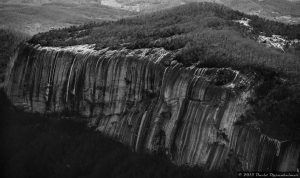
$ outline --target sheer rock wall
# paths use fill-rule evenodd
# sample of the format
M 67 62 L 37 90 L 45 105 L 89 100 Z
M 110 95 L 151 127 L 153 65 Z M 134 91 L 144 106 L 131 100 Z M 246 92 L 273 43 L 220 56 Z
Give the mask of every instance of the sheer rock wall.
M 19 50 L 13 59 L 7 76 L 6 91 L 9 97 L 14 104 L 31 112 L 72 114 L 84 119 L 97 130 L 116 139 L 137 151 L 141 150 L 153 152 L 162 152 L 168 155 L 175 164 L 199 165 L 211 169 L 215 169 L 225 166 L 238 166 L 244 170 L 266 170 L 295 171 L 297 167 L 300 149 L 299 144 L 292 142 L 282 142 L 261 134 L 258 130 L 248 126 L 238 126 L 234 124 L 247 108 L 247 98 L 251 96 L 251 80 L 237 71 L 227 68 L 206 68 L 184 67 L 173 59 L 174 53 L 161 49 L 113 50 L 105 49 L 97 51 L 92 49 L 87 45 L 62 48 L 33 46 L 25 43 Z

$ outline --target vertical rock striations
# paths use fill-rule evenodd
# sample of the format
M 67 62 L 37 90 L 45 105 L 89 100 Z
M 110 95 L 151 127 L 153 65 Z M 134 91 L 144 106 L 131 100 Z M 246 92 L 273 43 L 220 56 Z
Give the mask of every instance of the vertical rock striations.
M 225 166 L 239 165 L 242 170 L 266 170 L 295 171 L 298 163 L 300 145 L 296 143 L 282 142 L 267 137 L 255 129 L 248 126 L 238 126 L 233 123 L 244 113 L 247 107 L 246 101 L 250 94 L 250 80 L 245 76 L 234 70 L 223 68 L 207 68 L 185 67 L 173 60 L 174 53 L 163 49 L 113 50 L 103 49 L 96 52 L 87 45 L 62 48 L 32 46 L 27 44 L 22 46 L 12 63 L 6 84 L 6 91 L 11 100 L 15 105 L 20 106 L 31 112 L 49 113 L 70 113 L 78 115 L 85 119 L 99 131 L 112 137 L 130 146 L 136 150 L 147 150 L 153 152 L 165 152 L 176 164 L 200 165 L 212 169 L 219 168 Z

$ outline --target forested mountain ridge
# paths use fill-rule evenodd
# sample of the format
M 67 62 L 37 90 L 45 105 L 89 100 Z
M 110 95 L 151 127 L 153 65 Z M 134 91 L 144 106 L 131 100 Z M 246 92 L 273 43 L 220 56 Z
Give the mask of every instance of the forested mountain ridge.
M 185 66 L 208 67 L 230 67 L 246 73 L 250 73 L 254 71 L 263 84 L 256 88 L 258 94 L 250 102 L 254 108 L 242 119 L 241 123 L 252 123 L 254 120 L 266 122 L 258 122 L 260 126 L 266 133 L 282 139 L 291 138 L 296 138 L 299 133 L 299 122 L 297 119 L 299 114 L 296 110 L 290 113 L 289 108 L 296 108 L 300 105 L 299 101 L 299 85 L 298 81 L 300 68 L 300 62 L 296 47 L 285 52 L 272 48 L 268 48 L 263 44 L 257 43 L 256 38 L 259 34 L 270 35 L 274 34 L 283 36 L 288 39 L 300 39 L 300 34 L 299 25 L 288 25 L 263 19 L 256 16 L 247 15 L 213 3 L 192 3 L 186 5 L 163 11 L 120 20 L 113 22 L 108 22 L 88 24 L 83 26 L 61 29 L 35 35 L 28 43 L 38 45 L 59 47 L 86 44 L 95 44 L 96 49 L 108 48 L 112 50 L 125 48 L 130 49 L 153 48 L 162 48 L 174 52 L 174 59 Z M 245 27 L 234 21 L 245 18 L 251 19 L 249 23 L 254 30 L 250 33 Z M 271 114 L 266 117 L 265 113 Z M 288 76 L 294 76 L 285 79 Z
M 183 51 L 188 48 L 199 48 L 200 43 L 202 49 L 206 54 L 201 54 L 197 52 L 199 56 L 204 56 L 208 59 L 210 55 L 220 55 L 209 51 L 215 49 L 225 50 L 226 58 L 244 58 L 240 62 L 245 61 L 245 55 L 234 54 L 238 51 L 245 50 L 245 54 L 252 50 L 251 58 L 266 56 L 269 58 L 287 58 L 287 60 L 298 61 L 293 53 L 284 54 L 276 50 L 271 49 L 263 52 L 259 52 L 262 45 L 256 43 L 254 39 L 262 33 L 266 36 L 279 35 L 291 40 L 296 39 L 300 39 L 300 25 L 288 25 L 263 19 L 256 16 L 247 15 L 223 6 L 211 3 L 193 3 L 163 11 L 120 20 L 116 22 L 109 22 L 88 24 L 83 26 L 61 29 L 35 35 L 30 41 L 32 44 L 40 44 L 43 46 L 66 46 L 84 44 L 96 44 L 96 48 L 100 49 L 108 47 L 116 49 L 126 47 L 131 49 L 153 47 L 162 47 L 169 50 L 179 50 Z M 245 18 L 250 19 L 249 24 L 253 30 L 249 34 L 249 30 L 235 21 Z M 238 50 L 226 49 L 229 48 L 236 48 L 233 46 L 237 46 Z M 271 66 L 277 69 L 278 65 L 275 64 Z M 196 62 L 200 57 L 194 58 Z
M 210 3 L 192 3 L 167 10 L 109 22 L 94 23 L 37 34 L 31 40 L 21 45 L 8 72 L 5 89 L 10 100 L 16 105 L 30 112 L 50 113 L 87 121 L 89 126 L 120 141 L 135 150 L 146 150 L 163 154 L 179 165 L 198 165 L 206 167 L 211 170 L 226 167 L 234 173 L 238 170 L 263 170 L 294 171 L 299 168 L 298 160 L 300 153 L 300 144 L 298 139 L 300 135 L 300 111 L 300 89 L 299 78 L 300 64 L 297 46 L 286 46 L 282 49 L 278 49 L 258 40 L 264 37 L 292 40 L 297 43 L 299 38 L 299 26 L 283 24 L 244 14 L 221 5 Z

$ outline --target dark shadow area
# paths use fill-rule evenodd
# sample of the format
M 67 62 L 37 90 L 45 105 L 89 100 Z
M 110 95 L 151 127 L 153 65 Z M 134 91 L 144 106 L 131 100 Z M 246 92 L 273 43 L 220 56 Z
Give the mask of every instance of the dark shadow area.
M 197 167 L 179 167 L 173 164 L 166 158 L 160 154 L 151 155 L 144 153 L 134 153 L 127 147 L 100 134 L 86 127 L 84 123 L 77 122 L 70 120 L 62 120 L 57 118 L 35 114 L 23 113 L 12 106 L 3 91 L 0 91 L 0 98 L 1 132 L 0 136 L 1 146 L 0 164 L 1 170 L 1 177 L 6 178 L 20 177 L 24 178 L 29 177 L 51 178 L 56 177 L 66 178 L 71 177 L 87 177 L 108 178 L 112 177 L 121 178 L 160 178 L 169 178 L 210 177 L 226 177 L 222 171 L 215 171 L 209 172 Z
M 15 30 L 9 29 L 0 29 L 0 73 L 0 85 L 3 81 L 4 83 L 5 75 L 5 71 L 9 62 L 10 58 L 10 57 L 14 55 L 16 49 L 21 42 L 26 40 L 30 37 L 29 36 L 21 32 Z

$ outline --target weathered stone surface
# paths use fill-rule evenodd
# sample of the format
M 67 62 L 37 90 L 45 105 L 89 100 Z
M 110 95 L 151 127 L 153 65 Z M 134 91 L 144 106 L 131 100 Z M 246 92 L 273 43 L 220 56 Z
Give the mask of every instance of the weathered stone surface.
M 94 126 L 97 130 L 114 138 L 130 146 L 136 150 L 160 151 L 165 152 L 176 164 L 200 165 L 210 169 L 219 168 L 225 165 L 231 164 L 233 158 L 239 160 L 241 168 L 245 170 L 265 170 L 295 171 L 298 163 L 300 144 L 289 142 L 281 142 L 263 135 L 257 130 L 248 126 L 238 126 L 233 123 L 247 110 L 246 100 L 250 95 L 250 82 L 247 77 L 232 69 L 202 68 L 191 67 L 187 68 L 174 61 L 172 52 L 163 49 L 113 50 L 104 49 L 99 51 L 95 51 L 87 46 L 80 46 L 61 48 L 32 46 L 27 44 L 21 47 L 12 63 L 6 84 L 6 90 L 9 97 L 14 104 L 26 108 L 27 111 L 45 113 L 69 113 L 76 114 L 86 119 L 90 126 Z

